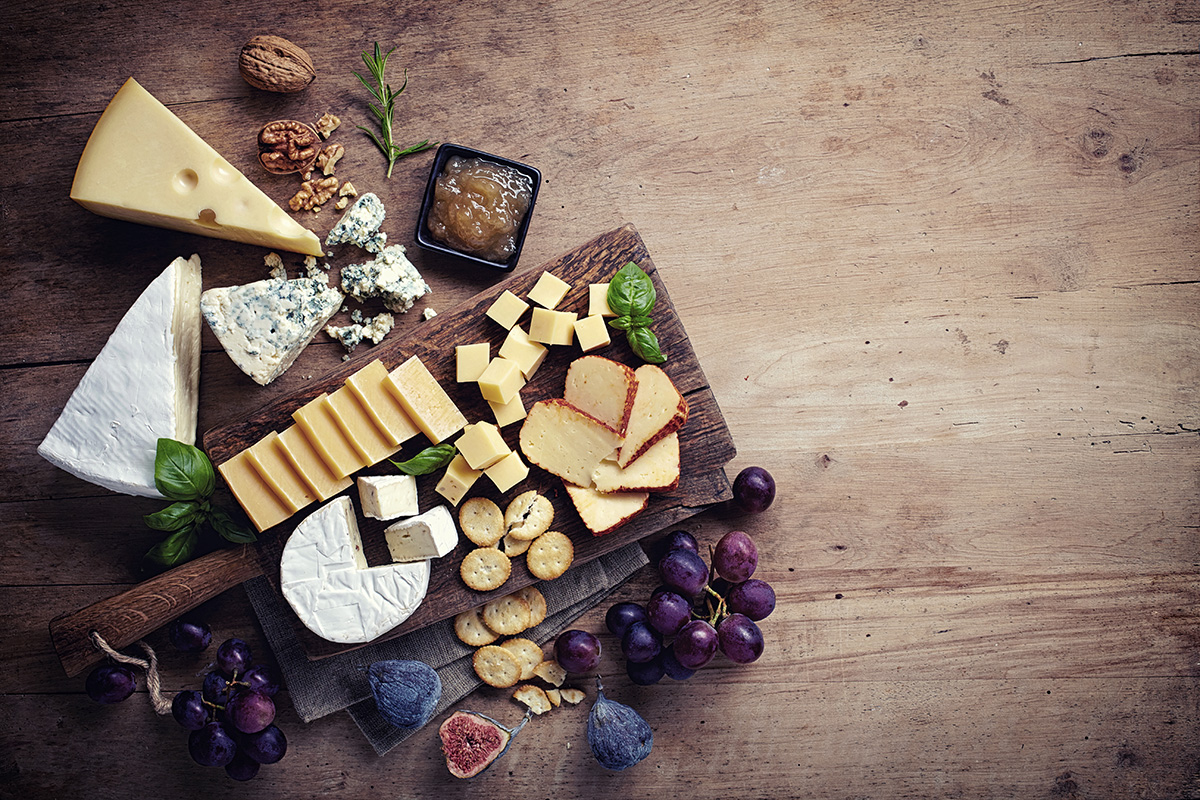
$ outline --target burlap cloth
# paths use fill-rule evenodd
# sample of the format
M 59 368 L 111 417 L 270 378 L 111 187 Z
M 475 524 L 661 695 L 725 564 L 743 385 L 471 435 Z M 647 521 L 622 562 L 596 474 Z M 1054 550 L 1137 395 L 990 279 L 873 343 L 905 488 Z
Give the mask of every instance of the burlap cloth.
M 437 670 L 444 688 L 435 716 L 481 685 L 471 665 L 474 649 L 460 642 L 454 633 L 451 618 L 398 638 L 310 662 L 294 630 L 294 615 L 263 576 L 243 583 L 281 672 L 298 716 L 306 722 L 346 709 L 380 756 L 410 737 L 417 729 L 397 729 L 378 714 L 366 677 L 366 668 L 375 661 L 394 659 L 421 660 Z M 576 566 L 558 579 L 537 585 L 547 600 L 547 616 L 544 622 L 522 635 L 543 645 L 649 562 L 639 544 L 634 543 L 587 563 Z

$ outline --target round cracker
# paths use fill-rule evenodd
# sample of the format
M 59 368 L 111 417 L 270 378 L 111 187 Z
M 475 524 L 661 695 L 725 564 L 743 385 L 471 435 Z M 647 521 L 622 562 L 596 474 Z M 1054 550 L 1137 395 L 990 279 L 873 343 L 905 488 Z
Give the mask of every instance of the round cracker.
M 525 638 L 513 638 L 503 642 L 500 646 L 513 653 L 521 664 L 522 672 L 519 680 L 526 681 L 532 679 L 535 675 L 535 669 L 543 660 L 544 656 L 541 648 L 532 640 Z
M 482 615 L 484 623 L 494 632 L 505 635 L 514 635 L 527 629 L 531 618 L 531 609 L 527 602 L 516 595 L 513 594 L 494 599 L 484 605 Z
M 573 562 L 573 544 L 565 534 L 557 531 L 548 531 L 534 540 L 526 554 L 526 563 L 531 574 L 541 580 L 551 580 L 563 575 Z
M 470 588 L 477 591 L 489 591 L 499 588 L 508 578 L 511 572 L 511 559 L 495 547 L 481 547 L 470 552 L 464 557 L 460 567 L 460 575 L 465 584 Z
M 459 511 L 459 522 L 464 535 L 475 544 L 481 547 L 492 547 L 505 535 L 504 517 L 497 504 L 488 498 L 474 497 L 465 501 Z
M 477 647 L 492 644 L 499 636 L 487 626 L 483 618 L 481 608 L 475 608 L 459 613 L 454 620 L 455 635 L 465 644 L 473 647 Z
M 506 688 L 514 686 L 520 678 L 522 667 L 516 656 L 510 651 L 496 645 L 487 645 L 478 649 L 473 656 L 473 666 L 477 676 L 485 683 L 496 688 Z
M 529 627 L 531 628 L 540 624 L 545 620 L 547 613 L 547 604 L 544 596 L 537 587 L 530 585 L 516 592 L 517 596 L 526 601 L 530 608 L 531 616 Z
M 501 547 L 505 553 L 511 557 L 524 554 L 527 551 L 532 540 L 515 539 L 510 533 L 501 540 Z
M 553 506 L 547 498 L 531 490 L 518 495 L 509 505 L 504 514 L 504 527 L 508 536 L 520 540 L 533 540 L 545 533 L 553 522 L 554 514 Z

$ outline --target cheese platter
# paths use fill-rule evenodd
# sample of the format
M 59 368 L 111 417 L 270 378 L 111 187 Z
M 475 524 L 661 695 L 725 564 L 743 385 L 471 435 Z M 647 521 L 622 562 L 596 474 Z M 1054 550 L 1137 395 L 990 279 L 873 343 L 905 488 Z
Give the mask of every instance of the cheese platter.
M 604 234 L 540 266 L 510 276 L 453 309 L 441 312 L 406 337 L 395 336 L 362 351 L 330 373 L 307 384 L 302 391 L 275 400 L 248 415 L 208 430 L 200 441 L 215 465 L 222 465 L 268 435 L 286 428 L 299 408 L 341 385 L 365 366 L 379 359 L 389 370 L 417 356 L 470 422 L 493 420 L 493 412 L 477 384 L 456 382 L 456 346 L 486 343 L 494 354 L 508 332 L 486 314 L 501 295 L 528 296 L 543 274 L 551 274 L 569 286 L 558 308 L 585 310 L 591 284 L 605 282 L 623 266 L 633 261 L 648 275 L 658 296 L 652 323 L 666 361 L 661 367 L 691 409 L 678 435 L 680 476 L 675 489 L 651 494 L 642 513 L 600 537 L 586 528 L 560 479 L 532 465 L 527 478 L 504 493 L 487 481 L 476 482 L 469 495 L 489 497 L 503 507 L 517 493 L 536 488 L 554 505 L 554 527 L 573 542 L 575 563 L 583 563 L 668 527 L 732 496 L 723 468 L 736 454 L 730 434 L 660 274 L 635 227 L 628 224 Z M 98 629 L 113 646 L 122 646 L 226 588 L 260 573 L 280 592 L 280 560 L 289 535 L 315 509 L 315 505 L 261 532 L 255 545 L 210 554 L 118 596 L 51 622 L 51 635 L 65 669 L 73 675 L 96 658 L 87 633 Z M 511 576 L 490 593 L 471 590 L 461 581 L 458 568 L 471 543 L 463 542 L 445 557 L 432 561 L 426 597 L 405 621 L 376 639 L 394 638 L 536 582 L 522 559 L 514 559 Z M 551 348 L 544 362 L 520 392 L 526 408 L 543 399 L 563 397 L 567 367 L 582 354 L 578 345 Z M 382 522 L 362 515 L 356 489 L 350 489 L 366 563 L 373 566 L 391 563 Z M 294 625 L 310 659 L 333 655 L 362 645 L 332 642 L 313 633 L 296 619 Z M 595 352 L 632 368 L 642 363 L 622 337 Z M 419 506 L 423 510 L 447 503 L 432 477 L 419 479 Z M 429 442 L 420 436 L 398 448 L 393 459 L 407 458 Z M 396 469 L 384 460 L 361 471 L 360 475 L 395 475 Z M 502 437 L 516 451 L 519 424 L 502 427 Z

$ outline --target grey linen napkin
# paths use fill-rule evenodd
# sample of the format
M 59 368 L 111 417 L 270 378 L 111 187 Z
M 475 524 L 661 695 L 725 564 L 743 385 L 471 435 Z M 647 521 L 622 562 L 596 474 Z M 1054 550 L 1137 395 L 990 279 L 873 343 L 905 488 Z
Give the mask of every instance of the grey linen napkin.
M 292 613 L 263 576 L 243 583 L 281 672 L 298 716 L 306 723 L 346 708 L 379 756 L 384 754 L 419 730 L 396 728 L 383 719 L 376 709 L 366 677 L 366 668 L 375 661 L 394 659 L 421 660 L 437 670 L 444 691 L 435 713 L 440 713 L 482 685 L 473 669 L 471 657 L 475 649 L 460 642 L 454 632 L 450 618 L 398 638 L 318 660 L 309 660 L 293 628 Z M 543 645 L 649 562 L 639 544 L 632 543 L 590 562 L 576 566 L 556 580 L 537 584 L 547 601 L 547 618 L 540 624 L 522 635 Z

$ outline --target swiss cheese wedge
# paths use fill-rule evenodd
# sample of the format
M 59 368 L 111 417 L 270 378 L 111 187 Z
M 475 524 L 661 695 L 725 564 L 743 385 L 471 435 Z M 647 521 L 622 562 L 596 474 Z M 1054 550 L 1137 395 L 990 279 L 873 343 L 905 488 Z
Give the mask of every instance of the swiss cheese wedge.
M 563 398 L 573 405 L 598 419 L 624 436 L 633 406 L 637 383 L 634 370 L 625 365 L 600 356 L 584 356 L 574 360 L 568 368 Z
M 636 392 L 617 463 L 622 467 L 626 467 L 666 436 L 679 430 L 687 420 L 689 411 L 687 401 L 678 391 L 666 373 L 657 366 L 646 364 L 635 370 Z

